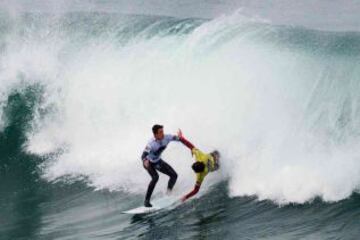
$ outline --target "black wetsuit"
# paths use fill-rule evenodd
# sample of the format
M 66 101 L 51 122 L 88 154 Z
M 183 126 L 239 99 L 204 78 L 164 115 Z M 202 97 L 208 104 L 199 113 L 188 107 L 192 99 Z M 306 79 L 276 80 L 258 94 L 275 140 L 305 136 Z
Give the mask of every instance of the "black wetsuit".
M 148 186 L 148 189 L 146 194 L 145 201 L 149 202 L 154 189 L 159 178 L 159 176 L 157 172 L 157 170 L 164 174 L 168 175 L 170 178 L 168 182 L 168 189 L 171 190 L 174 186 L 176 182 L 177 178 L 177 174 L 173 168 L 171 166 L 161 159 L 156 163 L 150 163 L 149 167 L 146 169 L 152 178 Z

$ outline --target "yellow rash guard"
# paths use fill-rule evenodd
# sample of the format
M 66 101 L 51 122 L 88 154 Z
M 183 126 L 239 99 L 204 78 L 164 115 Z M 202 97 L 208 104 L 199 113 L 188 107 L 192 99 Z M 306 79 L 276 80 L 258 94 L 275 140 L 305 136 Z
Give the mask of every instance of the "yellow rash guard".
M 200 173 L 196 173 L 196 182 L 197 184 L 201 184 L 208 173 L 215 170 L 215 161 L 211 154 L 206 154 L 200 151 L 199 149 L 193 148 L 192 150 L 192 154 L 194 155 L 197 162 L 201 162 L 204 163 L 205 167 L 204 171 Z

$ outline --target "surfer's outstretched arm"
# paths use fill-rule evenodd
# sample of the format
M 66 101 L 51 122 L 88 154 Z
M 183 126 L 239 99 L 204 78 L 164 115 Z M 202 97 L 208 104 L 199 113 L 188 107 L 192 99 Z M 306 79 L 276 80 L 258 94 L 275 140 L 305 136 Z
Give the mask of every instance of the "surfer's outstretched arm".
M 181 198 L 182 202 L 186 201 L 188 199 L 197 194 L 200 188 L 201 184 L 197 183 L 196 182 L 194 189 L 190 192 Z
M 179 128 L 178 134 L 179 140 L 187 147 L 192 151 L 195 147 L 195 146 L 184 137 L 181 130 Z

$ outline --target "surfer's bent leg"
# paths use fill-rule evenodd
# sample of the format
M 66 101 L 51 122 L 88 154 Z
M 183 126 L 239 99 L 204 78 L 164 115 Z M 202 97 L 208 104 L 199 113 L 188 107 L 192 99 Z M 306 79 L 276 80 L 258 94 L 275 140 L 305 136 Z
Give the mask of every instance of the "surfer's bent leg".
M 158 180 L 159 178 L 159 176 L 152 164 L 151 163 L 147 169 L 146 169 L 149 174 L 151 177 L 152 178 L 148 186 L 147 193 L 146 192 L 145 202 L 150 202 L 151 196 Z
M 168 189 L 171 191 L 174 186 L 176 182 L 177 178 L 177 174 L 173 168 L 168 164 L 165 161 L 161 160 L 161 164 L 160 162 L 158 170 L 163 173 L 169 176 L 170 178 L 168 182 Z

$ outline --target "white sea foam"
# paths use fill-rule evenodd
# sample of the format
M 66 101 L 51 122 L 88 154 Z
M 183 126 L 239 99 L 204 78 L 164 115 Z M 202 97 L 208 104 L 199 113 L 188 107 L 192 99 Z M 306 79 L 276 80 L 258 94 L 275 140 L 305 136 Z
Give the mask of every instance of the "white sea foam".
M 359 140 L 357 134 L 359 130 L 359 84 L 357 80 L 360 69 L 349 55 L 337 57 L 334 53 L 323 54 L 305 49 L 286 46 L 285 42 L 273 42 L 278 31 L 270 25 L 256 24 L 237 15 L 225 16 L 202 24 L 189 34 L 147 37 L 146 28 L 138 37 L 124 45 L 116 43 L 116 39 L 94 36 L 82 44 L 67 36 L 73 33 L 44 24 L 44 33 L 49 27 L 51 35 L 28 34 L 23 42 L 19 34 L 13 33 L 7 42 L 6 50 L 1 58 L 0 87 L 2 103 L 14 88 L 39 82 L 45 87 L 43 100 L 39 109 L 52 109 L 44 116 L 38 113 L 28 134 L 27 151 L 41 155 L 63 150 L 63 154 L 57 155 L 44 170 L 44 177 L 50 180 L 66 175 L 86 175 L 96 188 L 121 189 L 138 193 L 144 192 L 150 178 L 141 165 L 140 155 L 151 134 L 150 127 L 155 123 L 165 124 L 165 132 L 175 133 L 178 128 L 182 128 L 186 136 L 197 146 L 205 152 L 216 148 L 222 152 L 222 170 L 206 180 L 206 186 L 220 179 L 229 179 L 230 196 L 256 195 L 261 199 L 270 199 L 280 203 L 296 202 L 301 203 L 319 196 L 328 201 L 336 201 L 347 197 L 358 188 L 360 181 Z M 194 184 L 194 176 L 190 168 L 192 161 L 189 151 L 180 144 L 172 143 L 162 156 L 177 170 L 179 175 L 177 191 L 182 193 Z M 166 177 L 162 177 L 157 192 L 165 189 Z

